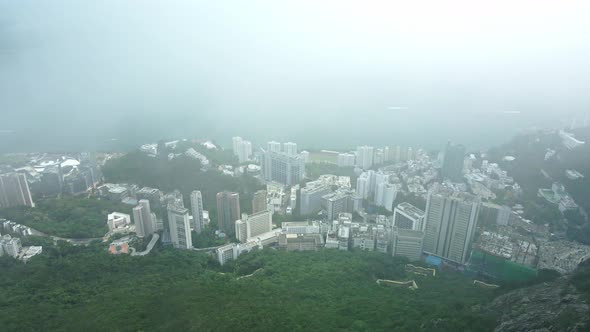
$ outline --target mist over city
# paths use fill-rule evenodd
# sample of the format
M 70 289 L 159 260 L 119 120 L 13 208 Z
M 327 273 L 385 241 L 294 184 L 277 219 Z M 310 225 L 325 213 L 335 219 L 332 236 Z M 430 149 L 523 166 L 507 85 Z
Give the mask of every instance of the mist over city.
M 463 1 L 435 4 L 371 1 L 361 4 L 355 1 L 248 1 L 211 2 L 195 1 L 114 1 L 87 2 L 59 1 L 3 1 L 0 5 L 0 108 L 2 112 L 2 151 L 13 152 L 16 145 L 28 151 L 41 150 L 130 147 L 148 139 L 192 137 L 213 138 L 227 146 L 231 134 L 249 136 L 259 144 L 274 138 L 297 140 L 308 147 L 319 147 L 318 142 L 330 147 L 346 148 L 363 143 L 377 144 L 382 141 L 442 148 L 441 141 L 462 141 L 475 148 L 487 148 L 523 130 L 568 124 L 577 115 L 581 120 L 590 107 L 587 89 L 590 84 L 588 26 L 585 15 L 588 5 L 580 2 L 566 2 L 558 7 L 543 3 L 502 1 L 492 4 L 479 4 Z M 37 131 L 44 139 L 34 139 L 27 132 Z
M 560 331 L 581 332 L 590 330 L 590 159 L 590 3 L 582 1 L 384 1 L 320 0 L 278 1 L 0 0 L 0 331 Z

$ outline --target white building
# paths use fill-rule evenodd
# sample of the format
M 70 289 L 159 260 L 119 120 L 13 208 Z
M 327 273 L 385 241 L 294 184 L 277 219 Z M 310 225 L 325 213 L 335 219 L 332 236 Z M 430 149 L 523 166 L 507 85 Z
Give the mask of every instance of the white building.
M 203 208 L 202 195 L 200 191 L 193 191 L 190 196 L 192 213 L 193 217 L 193 228 L 197 234 L 201 233 L 205 225 L 203 214 Z
M 357 166 L 365 170 L 367 170 L 373 166 L 374 150 L 374 148 L 369 146 L 360 146 L 357 148 L 356 159 L 356 166 Z
M 322 197 L 332 191 L 330 186 L 325 184 L 321 181 L 311 181 L 306 184 L 305 187 L 300 190 L 300 214 L 305 216 L 306 215 L 317 213 L 321 210 Z
M 355 155 L 351 153 L 339 153 L 337 163 L 338 167 L 354 167 L 355 165 Z
M 309 163 L 310 154 L 309 152 L 304 150 L 305 151 L 303 151 L 299 154 L 301 158 L 304 162 L 305 163 Z
M 2 254 L 6 254 L 12 257 L 16 258 L 21 250 L 22 246 L 20 238 L 12 237 L 10 235 L 6 234 L 0 238 L 0 244 L 1 250 L 0 250 Z
M 262 247 L 256 242 L 248 242 L 246 243 L 238 244 L 232 243 L 219 248 L 216 251 L 218 262 L 223 265 L 230 261 L 237 259 L 241 255 L 245 253 L 251 252 L 251 251 L 256 249 L 260 249 Z
M 272 231 L 272 213 L 268 210 L 263 210 L 265 211 L 258 212 L 254 214 L 248 215 L 244 213 L 241 220 L 236 221 L 235 226 L 236 238 L 241 242 L 246 242 L 250 238 Z
M 368 176 L 368 173 L 364 172 L 359 176 L 357 180 L 356 189 L 356 193 L 363 199 L 368 199 L 370 191 L 370 180 Z
M 267 143 L 267 150 L 272 152 L 279 153 L 281 152 L 281 143 L 275 141 L 271 141 Z
M 297 155 L 297 144 L 292 142 L 288 142 L 283 144 L 283 152 L 288 155 L 293 156 Z
M 114 231 L 115 229 L 119 229 L 127 227 L 131 222 L 131 215 L 122 213 L 116 212 L 107 215 L 107 224 L 109 228 L 109 231 Z
M 170 236 L 172 243 L 175 248 L 188 249 L 192 248 L 192 240 L 188 210 L 173 204 L 169 204 L 167 209 L 168 211 L 168 220 L 169 224 Z
M 406 229 L 410 230 L 423 231 L 425 226 L 424 222 L 425 212 L 416 207 L 409 203 L 404 202 L 396 206 L 394 210 L 393 221 L 393 225 L 399 229 Z
M 320 224 L 316 221 L 302 221 L 300 222 L 284 222 L 281 224 L 282 232 L 288 234 L 305 234 L 320 233 Z
M 238 249 L 236 244 L 232 243 L 216 249 L 216 250 L 218 261 L 221 265 L 223 265 L 230 261 L 237 259 L 238 255 Z
M 262 158 L 262 171 L 264 178 L 267 182 L 277 182 L 287 186 L 295 185 L 303 179 L 305 174 L 305 164 L 299 155 L 288 155 L 283 153 L 270 151 L 264 151 Z
M 252 143 L 249 141 L 245 140 L 240 137 L 233 137 L 232 140 L 233 145 L 232 146 L 234 155 L 238 157 L 239 163 L 244 163 L 251 159 L 252 153 Z
M 141 238 L 151 235 L 155 232 L 155 215 L 151 213 L 150 204 L 148 200 L 143 199 L 139 201 L 139 205 L 133 208 L 133 217 L 137 236 Z
M 189 148 L 185 153 L 185 155 L 193 159 L 198 160 L 199 160 L 202 166 L 208 166 L 209 164 L 209 160 L 202 154 L 198 152 L 193 148 Z

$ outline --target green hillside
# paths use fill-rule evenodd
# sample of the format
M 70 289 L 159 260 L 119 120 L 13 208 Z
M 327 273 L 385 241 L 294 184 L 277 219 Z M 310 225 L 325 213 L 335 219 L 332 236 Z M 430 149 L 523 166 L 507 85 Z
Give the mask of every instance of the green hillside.
M 46 247 L 47 254 L 32 260 L 25 265 L 4 257 L 0 261 L 0 310 L 0 325 L 6 331 L 66 330 L 71 331 L 153 331 L 158 330 L 181 331 L 223 331 L 276 330 L 301 331 L 305 330 L 384 331 L 489 331 L 495 326 L 494 317 L 482 315 L 476 308 L 492 299 L 492 291 L 474 287 L 471 280 L 452 272 L 442 272 L 433 277 L 405 274 L 404 261 L 376 253 L 330 251 L 287 253 L 270 249 L 241 256 L 236 264 L 221 268 L 203 254 L 159 248 L 146 257 L 112 256 L 96 245 L 86 248 L 77 248 L 62 244 L 56 248 Z M 377 285 L 376 279 L 415 280 L 419 288 L 415 290 Z M 238 279 L 256 271 L 252 276 Z

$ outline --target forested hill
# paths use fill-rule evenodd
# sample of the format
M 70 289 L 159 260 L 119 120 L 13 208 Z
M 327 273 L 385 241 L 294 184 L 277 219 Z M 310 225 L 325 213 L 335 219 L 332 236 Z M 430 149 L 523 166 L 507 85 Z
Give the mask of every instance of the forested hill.
M 517 136 L 507 143 L 499 147 L 491 149 L 489 153 L 490 160 L 497 162 L 508 169 L 510 175 L 514 176 L 517 182 L 521 184 L 528 195 L 536 195 L 537 189 L 541 187 L 550 187 L 553 180 L 562 182 L 578 204 L 590 211 L 590 127 L 572 131 L 578 139 L 588 143 L 572 150 L 565 147 L 557 132 L 540 131 Z M 565 172 L 569 169 L 576 170 L 586 176 L 582 179 L 571 180 L 566 177 Z M 514 156 L 516 160 L 509 162 L 501 160 L 506 155 Z M 545 161 L 545 156 L 550 149 L 556 153 Z M 543 169 L 550 177 L 549 179 L 541 173 Z
M 170 160 L 163 160 L 151 157 L 140 151 L 133 151 L 119 158 L 109 160 L 103 168 L 106 181 L 116 183 L 132 183 L 142 186 L 147 186 L 166 191 L 179 190 L 184 194 L 185 204 L 189 204 L 190 191 L 198 190 L 202 192 L 205 209 L 209 210 L 211 219 L 215 222 L 216 194 L 225 190 L 239 192 L 241 201 L 242 212 L 250 213 L 252 194 L 262 187 L 255 178 L 245 175 L 237 177 L 227 176 L 215 169 L 203 171 L 199 161 L 182 155 Z
M 538 206 L 543 204 L 542 199 L 537 198 L 537 192 L 539 188 L 551 188 L 552 183 L 556 181 L 561 182 L 578 205 L 586 212 L 590 212 L 590 127 L 572 131 L 577 139 L 587 142 L 586 144 L 571 150 L 566 147 L 556 131 L 540 131 L 517 136 L 507 143 L 499 147 L 491 149 L 488 156 L 491 161 L 499 163 L 522 187 L 524 192 L 522 203 L 526 205 L 534 203 Z M 585 216 L 576 210 L 567 214 L 568 223 L 561 226 L 567 229 L 568 237 L 590 245 L 590 224 Z M 566 170 L 575 170 L 583 174 L 584 178 L 572 180 L 566 176 Z M 556 215 L 546 209 L 537 215 Z M 517 159 L 511 161 L 502 160 L 506 156 L 512 156 Z
M 243 255 L 233 264 L 221 267 L 205 254 L 157 247 L 147 257 L 111 256 L 97 243 L 87 247 L 73 247 L 62 242 L 57 248 L 44 243 L 44 254 L 24 264 L 7 257 L 0 257 L 0 325 L 3 331 L 310 331 L 491 331 L 495 325 L 495 314 L 482 312 L 478 309 L 491 302 L 495 291 L 474 285 L 472 280 L 454 272 L 439 271 L 434 277 L 405 271 L 405 260 L 373 252 L 326 250 L 315 252 L 285 252 L 269 249 Z M 417 290 L 402 286 L 377 284 L 377 279 L 416 280 Z

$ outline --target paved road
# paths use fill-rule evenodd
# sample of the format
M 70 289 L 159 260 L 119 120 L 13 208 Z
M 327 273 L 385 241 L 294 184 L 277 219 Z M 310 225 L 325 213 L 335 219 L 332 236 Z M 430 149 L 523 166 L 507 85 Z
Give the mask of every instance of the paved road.
M 157 242 L 159 238 L 159 234 L 158 233 L 154 233 L 150 241 L 147 246 L 146 250 L 141 252 L 136 252 L 136 249 L 134 248 L 130 248 L 131 252 L 131 256 L 144 256 L 150 253 L 153 248 Z

